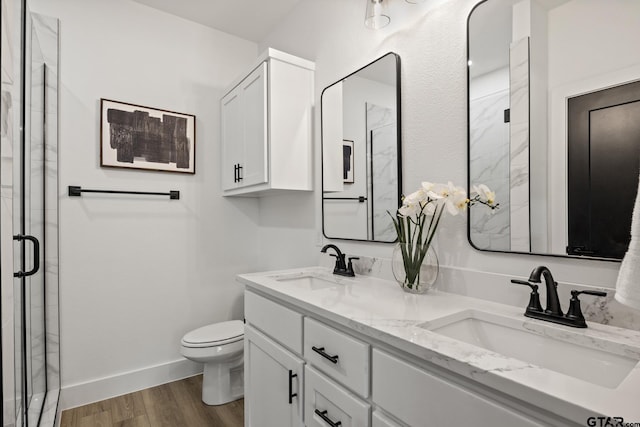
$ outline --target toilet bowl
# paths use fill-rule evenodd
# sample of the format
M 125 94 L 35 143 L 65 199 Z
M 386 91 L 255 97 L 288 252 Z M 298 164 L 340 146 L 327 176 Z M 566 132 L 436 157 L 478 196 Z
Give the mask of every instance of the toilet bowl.
M 208 325 L 186 333 L 181 342 L 181 354 L 187 359 L 204 364 L 202 400 L 206 405 L 221 405 L 239 399 L 243 397 L 243 359 L 244 337 L 244 323 L 239 320 L 234 320 Z

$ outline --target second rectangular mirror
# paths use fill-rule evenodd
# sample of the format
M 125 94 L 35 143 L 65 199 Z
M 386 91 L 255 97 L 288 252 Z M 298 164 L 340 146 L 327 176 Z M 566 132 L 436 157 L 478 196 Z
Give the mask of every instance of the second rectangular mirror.
M 393 53 L 389 53 L 324 89 L 321 98 L 322 142 L 322 183 L 323 233 L 328 238 L 385 242 L 395 242 L 396 235 L 389 213 L 394 214 L 399 205 L 401 192 L 400 116 L 400 57 Z

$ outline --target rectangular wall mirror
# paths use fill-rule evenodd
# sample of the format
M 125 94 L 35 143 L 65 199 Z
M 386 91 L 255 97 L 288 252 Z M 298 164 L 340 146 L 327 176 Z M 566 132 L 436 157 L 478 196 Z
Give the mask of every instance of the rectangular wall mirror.
M 400 203 L 401 191 L 400 108 L 400 57 L 393 53 L 389 53 L 324 89 L 321 97 L 323 233 L 327 238 L 384 242 L 395 242 L 396 234 L 389 213 L 394 214 Z
M 473 9 L 468 19 L 468 185 L 486 184 L 495 191 L 500 208 L 493 213 L 480 209 L 469 209 L 468 235 L 471 245 L 481 250 L 618 260 L 623 257 L 629 244 L 632 209 L 637 190 L 640 162 L 640 1 L 618 0 L 484 0 Z

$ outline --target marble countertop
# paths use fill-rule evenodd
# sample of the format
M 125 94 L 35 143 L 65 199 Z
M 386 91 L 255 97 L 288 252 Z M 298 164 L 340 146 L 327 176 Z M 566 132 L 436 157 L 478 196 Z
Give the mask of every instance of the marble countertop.
M 252 288 L 392 346 L 421 359 L 449 370 L 582 425 L 586 425 L 588 416 L 624 417 L 625 422 L 640 422 L 640 363 L 618 384 L 602 386 L 456 340 L 426 329 L 424 325 L 465 310 L 475 310 L 499 316 L 531 332 L 614 353 L 631 360 L 640 360 L 640 332 L 592 323 L 584 330 L 523 317 L 524 307 L 516 307 L 433 290 L 422 296 L 404 293 L 396 283 L 368 276 L 344 278 L 331 274 L 331 270 L 322 266 L 297 269 L 237 275 L 238 281 Z M 301 281 L 289 280 L 309 275 L 323 279 L 317 284 L 301 285 Z

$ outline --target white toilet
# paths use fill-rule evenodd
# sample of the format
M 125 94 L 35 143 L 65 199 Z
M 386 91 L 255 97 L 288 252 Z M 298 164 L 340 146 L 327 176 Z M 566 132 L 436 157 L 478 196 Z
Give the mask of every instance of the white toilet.
M 232 320 L 205 326 L 192 331 L 185 334 L 181 342 L 181 354 L 187 359 L 204 364 L 202 400 L 206 405 L 221 405 L 239 399 L 243 397 L 243 368 L 244 324 L 239 320 Z

